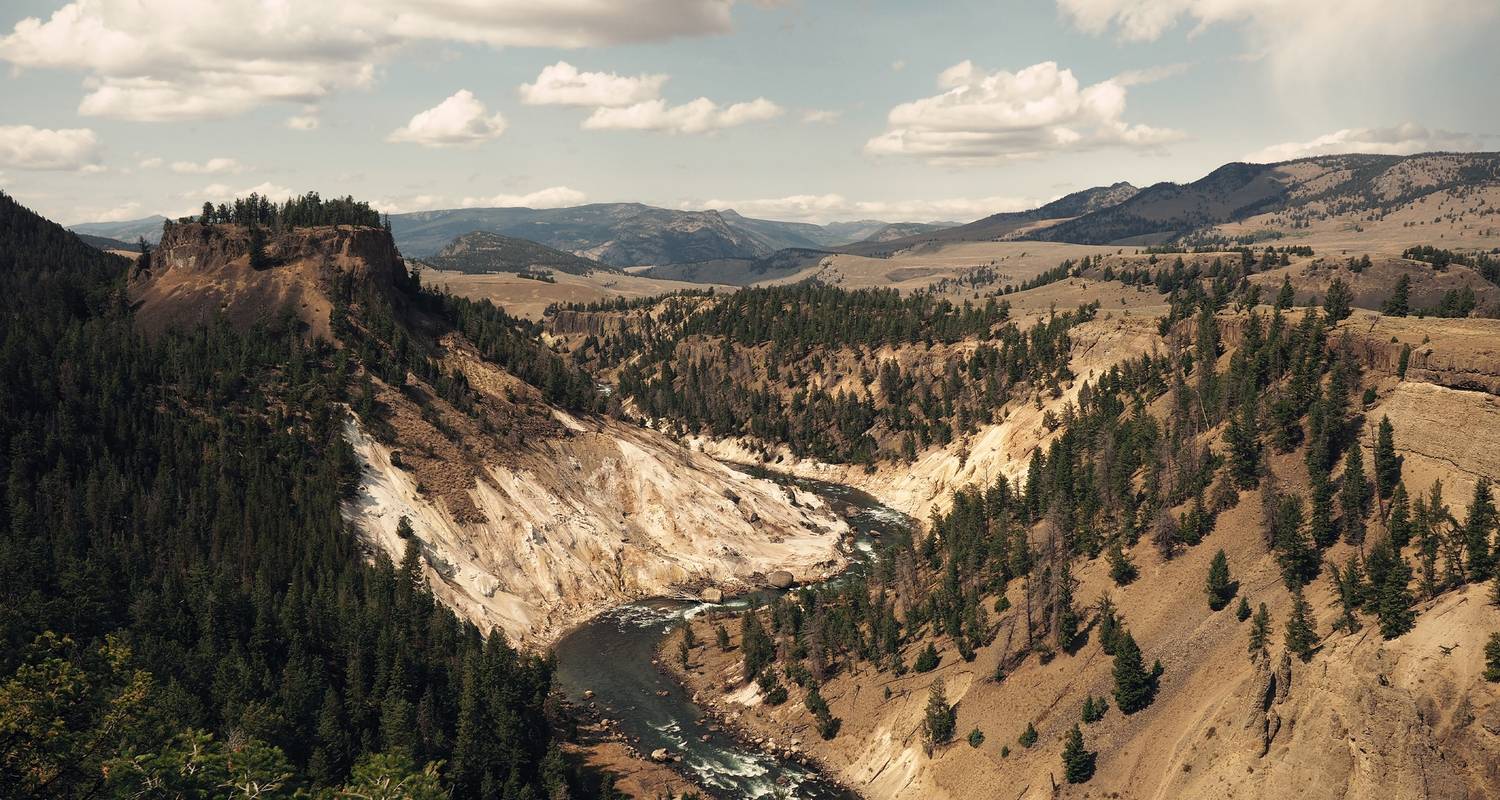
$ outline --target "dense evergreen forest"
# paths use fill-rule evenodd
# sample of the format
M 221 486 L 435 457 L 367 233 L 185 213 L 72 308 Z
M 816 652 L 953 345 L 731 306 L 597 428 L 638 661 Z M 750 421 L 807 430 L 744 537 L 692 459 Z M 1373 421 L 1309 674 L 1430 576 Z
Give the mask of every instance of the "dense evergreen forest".
M 237 198 L 231 203 L 204 203 L 201 213 L 195 218 L 182 219 L 178 224 L 189 222 L 205 225 L 218 224 L 235 224 L 250 227 L 263 227 L 278 231 L 303 227 L 346 225 L 377 227 L 383 224 L 380 215 L 367 202 L 355 200 L 352 196 L 324 200 L 316 191 L 278 202 L 252 192 L 247 198 Z M 168 220 L 167 225 L 175 224 Z
M 146 339 L 135 331 L 123 290 L 128 261 L 98 252 L 0 194 L 0 451 L 8 458 L 0 513 L 0 793 L 31 797 L 286 796 L 298 791 L 384 797 L 541 798 L 558 796 L 569 780 L 542 707 L 552 682 L 548 662 L 513 651 L 498 633 L 486 637 L 434 601 L 423 580 L 415 539 L 399 566 L 378 555 L 371 566 L 338 508 L 355 484 L 355 459 L 341 433 L 360 352 L 303 340 L 289 315 L 241 333 L 223 324 Z M 457 319 L 483 335 L 503 322 L 491 313 L 457 305 Z M 504 351 L 503 336 L 492 335 L 487 350 Z

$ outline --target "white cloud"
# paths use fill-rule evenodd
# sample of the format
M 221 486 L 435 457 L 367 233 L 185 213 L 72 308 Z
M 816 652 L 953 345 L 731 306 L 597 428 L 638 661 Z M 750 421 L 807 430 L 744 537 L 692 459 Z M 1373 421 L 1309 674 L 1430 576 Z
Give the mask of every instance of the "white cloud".
M 307 114 L 295 115 L 286 119 L 284 124 L 287 128 L 300 131 L 310 131 L 318 129 L 320 125 L 320 118 L 312 113 Z
M 428 210 L 443 207 L 444 201 L 441 196 L 424 194 L 400 198 L 381 198 L 371 202 L 372 206 L 384 213 L 395 214 Z
M 160 168 L 164 163 L 164 159 L 157 157 L 149 157 L 141 160 L 138 165 L 142 169 L 153 169 Z
M 1013 197 L 949 198 L 945 199 L 886 201 L 857 201 L 836 193 L 817 195 L 795 195 L 777 198 L 731 200 L 715 199 L 688 206 L 700 209 L 733 209 L 746 216 L 772 219 L 821 223 L 844 220 L 881 219 L 889 221 L 972 220 L 1000 212 L 1025 210 L 1036 207 L 1039 203 L 1036 199 Z
M 532 0 L 509 0 L 415 3 L 404 0 L 367 0 L 363 2 L 293 2 L 286 0 L 214 4 L 210 10 L 196 0 L 72 0 L 45 19 L 29 17 L 18 22 L 10 34 L 0 38 L 0 58 L 21 69 L 57 68 L 85 73 L 81 114 L 153 121 L 234 115 L 269 102 L 311 103 L 337 90 L 370 85 L 378 66 L 388 62 L 406 45 L 425 41 L 510 46 L 579 48 L 721 33 L 730 30 L 732 0 L 580 0 L 540 4 Z
M 95 133 L 89 129 L 46 129 L 25 125 L 0 125 L 0 165 L 28 170 L 75 171 L 95 172 L 104 169 L 97 164 L 101 149 Z
M 1127 87 L 1152 83 L 1182 74 L 1188 70 L 1190 65 L 1186 63 L 1176 63 L 1135 70 L 1128 70 L 1113 77 L 1111 81 L 1121 86 Z
M 764 98 L 723 107 L 707 98 L 702 97 L 681 105 L 669 106 L 661 99 L 647 101 L 620 108 L 597 108 L 582 124 L 583 128 L 593 130 L 632 130 L 690 134 L 701 133 L 775 118 L 784 112 L 780 106 Z
M 585 202 L 586 196 L 583 192 L 564 186 L 555 186 L 524 194 L 514 194 L 502 193 L 485 197 L 464 197 L 460 203 L 460 207 L 519 207 L 542 208 L 561 208 L 579 205 Z
M 234 158 L 219 157 L 202 162 L 179 161 L 171 163 L 170 170 L 180 174 L 219 174 L 223 173 L 238 174 L 248 169 Z
M 488 115 L 485 105 L 466 89 L 457 92 L 435 107 L 414 115 L 407 125 L 392 132 L 386 139 L 391 142 L 407 142 L 432 147 L 473 144 L 499 137 L 508 125 L 501 114 Z
M 919 157 L 934 163 L 990 163 L 1010 159 L 1038 157 L 1053 152 L 1096 148 L 1105 146 L 1154 147 L 1183 138 L 1179 131 L 1124 122 L 1126 87 L 1112 79 L 1082 88 L 1070 69 L 1061 69 L 1055 62 L 1042 62 L 1014 73 L 1000 70 L 989 74 L 966 60 L 940 73 L 937 83 L 944 93 L 895 106 L 888 115 L 888 131 L 868 141 L 865 148 L 869 154 Z
M 1303 142 L 1289 142 L 1273 145 L 1245 156 L 1244 160 L 1257 163 L 1270 163 L 1314 156 L 1350 153 L 1401 155 L 1439 151 L 1469 151 L 1482 150 L 1485 146 L 1482 137 L 1471 134 L 1432 129 L 1409 122 L 1397 126 L 1384 128 L 1353 128 L 1343 129 Z
M 531 105 L 557 105 L 591 107 L 619 107 L 632 105 L 657 98 L 668 76 L 663 74 L 646 74 L 627 76 L 604 72 L 581 72 L 564 60 L 542 69 L 534 83 L 520 85 L 519 92 L 522 102 Z
M 136 201 L 129 201 L 118 206 L 100 210 L 81 212 L 79 216 L 82 222 L 118 222 L 138 219 L 147 215 L 142 212 L 142 204 Z
M 183 192 L 182 198 L 199 203 L 186 213 L 197 213 L 202 202 L 207 201 L 218 203 L 246 197 L 253 193 L 278 202 L 297 195 L 292 189 L 268 182 L 263 182 L 256 185 L 237 189 L 222 183 L 211 184 L 194 191 Z M 183 216 L 183 214 L 166 216 Z
M 802 117 L 803 122 L 809 124 L 824 124 L 836 121 L 843 113 L 838 110 L 816 109 L 810 109 L 803 112 Z
M 1240 25 L 1245 38 L 1245 55 L 1254 60 L 1265 60 L 1285 88 L 1304 89 L 1324 82 L 1335 86 L 1342 77 L 1367 82 L 1381 71 L 1430 54 L 1427 45 L 1437 45 L 1457 32 L 1476 29 L 1479 22 L 1496 16 L 1500 6 L 1492 0 L 1351 0 L 1063 0 L 1055 0 L 1060 11 L 1084 32 L 1100 35 L 1113 31 L 1121 41 L 1153 41 L 1185 20 L 1192 25 L 1189 36 L 1215 25 Z

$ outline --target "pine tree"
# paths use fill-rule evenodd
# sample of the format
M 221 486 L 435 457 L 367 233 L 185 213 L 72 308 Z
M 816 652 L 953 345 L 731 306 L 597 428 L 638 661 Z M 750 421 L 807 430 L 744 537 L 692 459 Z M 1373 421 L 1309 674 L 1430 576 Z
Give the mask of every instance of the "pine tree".
M 1341 616 L 1334 628 L 1350 633 L 1357 631 L 1362 627 L 1354 611 L 1360 605 L 1363 593 L 1363 582 L 1357 554 L 1352 554 L 1342 570 L 1333 564 L 1330 576 L 1340 600 Z
M 1120 634 L 1114 655 L 1113 672 L 1115 687 L 1114 694 L 1117 706 L 1124 714 L 1132 714 L 1148 706 L 1153 699 L 1154 689 L 1150 676 L 1144 665 L 1141 652 L 1128 628 Z
M 943 679 L 939 677 L 934 679 L 929 689 L 929 696 L 924 719 L 924 729 L 928 743 L 934 745 L 944 744 L 952 738 L 955 724 L 955 716 L 953 708 L 947 702 Z
M 746 681 L 754 680 L 766 666 L 774 660 L 774 644 L 764 629 L 755 610 L 750 608 L 741 614 L 741 649 L 743 657 L 743 673 Z
M 1383 416 L 1378 429 L 1376 446 L 1374 452 L 1374 468 L 1377 490 L 1381 498 L 1390 498 L 1400 479 L 1400 462 L 1395 450 L 1393 427 L 1387 415 Z
M 1236 610 L 1236 617 L 1238 621 L 1243 622 L 1251 617 L 1252 611 L 1248 602 L 1247 598 L 1242 595 Z
M 1387 524 L 1391 545 L 1398 551 L 1403 548 L 1409 543 L 1412 532 L 1412 523 L 1410 513 L 1410 503 L 1404 483 L 1397 482 L 1392 494 Z
M 1097 602 L 1096 607 L 1096 616 L 1098 621 L 1099 641 L 1103 652 L 1108 655 L 1113 655 L 1122 629 L 1120 621 L 1112 600 L 1108 594 L 1103 594 Z
M 1206 583 L 1206 589 L 1210 610 L 1217 611 L 1223 609 L 1233 596 L 1234 592 L 1231 581 L 1229 568 L 1224 550 L 1220 549 L 1215 555 L 1210 566 Z
M 1249 637 L 1248 649 L 1252 656 L 1265 651 L 1270 631 L 1270 616 L 1265 603 L 1260 603 L 1253 617 Z
M 1485 649 L 1486 667 L 1484 674 L 1485 679 L 1490 682 L 1500 682 L 1500 631 L 1491 634 Z
M 1331 323 L 1336 323 L 1348 317 L 1352 310 L 1352 294 L 1346 282 L 1341 278 L 1334 278 L 1330 285 L 1324 301 L 1324 311 Z
M 1109 707 L 1108 702 L 1104 697 L 1096 698 L 1091 694 L 1086 697 L 1081 714 L 1082 721 L 1089 724 L 1096 722 L 1102 719 L 1106 713 Z
M 1119 586 L 1125 586 L 1134 581 L 1138 574 L 1138 570 L 1123 550 L 1119 542 L 1115 541 L 1111 544 L 1108 554 L 1108 559 L 1111 579 Z
M 1038 739 L 1038 734 L 1032 722 L 1028 721 L 1026 728 L 1018 738 L 1018 743 L 1024 747 L 1029 748 L 1035 744 Z
M 1057 646 L 1064 650 L 1071 650 L 1077 635 L 1081 620 L 1073 600 L 1073 581 L 1068 563 L 1064 562 L 1061 568 L 1057 582 L 1057 591 L 1055 603 L 1056 637 Z
M 1395 638 L 1410 630 L 1414 622 L 1414 613 L 1411 608 L 1415 600 L 1408 589 L 1412 574 L 1410 567 L 1394 547 L 1390 538 L 1384 538 L 1371 552 L 1367 568 L 1369 574 L 1375 608 L 1382 636 L 1387 639 Z
M 1409 300 L 1411 280 L 1408 274 L 1404 273 L 1399 277 L 1392 294 L 1382 306 L 1382 314 L 1397 317 L 1406 317 L 1409 312 Z
M 1274 307 L 1276 311 L 1282 311 L 1287 310 L 1293 307 L 1295 303 L 1295 292 L 1288 274 L 1284 279 L 1277 296 Z
M 1062 754 L 1065 779 L 1070 783 L 1075 784 L 1084 783 L 1092 777 L 1095 767 L 1095 754 L 1086 750 L 1079 725 L 1075 723 L 1068 735 Z
M 1293 593 L 1293 607 L 1285 627 L 1285 647 L 1296 655 L 1305 662 L 1310 660 L 1317 640 L 1310 607 L 1301 588 L 1297 587 Z
M 1340 494 L 1340 504 L 1343 515 L 1342 520 L 1344 538 L 1346 542 L 1357 545 L 1363 542 L 1366 528 L 1364 519 L 1368 506 L 1370 490 L 1364 471 L 1362 450 L 1357 444 L 1348 451 Z
M 1491 535 L 1497 524 L 1497 514 L 1490 482 L 1487 478 L 1480 478 L 1476 485 L 1465 523 L 1465 544 L 1469 581 L 1480 582 L 1489 578 L 1492 567 L 1492 558 L 1490 541 Z
M 1229 450 L 1229 469 L 1237 489 L 1253 489 L 1258 483 L 1262 445 L 1258 433 L 1258 426 L 1254 416 L 1253 403 L 1244 403 L 1240 413 L 1233 416 L 1224 436 Z
M 940 659 L 933 643 L 929 641 L 925 648 L 920 652 L 914 663 L 914 669 L 918 672 L 924 673 L 929 672 L 938 666 Z

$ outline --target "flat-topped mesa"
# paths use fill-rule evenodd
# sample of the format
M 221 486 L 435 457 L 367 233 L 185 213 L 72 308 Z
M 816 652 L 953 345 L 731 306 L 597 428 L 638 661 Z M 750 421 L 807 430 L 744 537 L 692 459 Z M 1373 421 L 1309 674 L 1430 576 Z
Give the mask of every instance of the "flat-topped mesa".
M 160 243 L 130 279 L 130 296 L 139 305 L 138 322 L 149 332 L 208 322 L 220 314 L 236 327 L 246 327 L 289 308 L 314 336 L 330 338 L 329 316 L 340 281 L 351 280 L 357 289 L 367 285 L 392 298 L 407 279 L 406 268 L 389 232 L 383 228 L 351 225 L 300 227 L 278 232 L 235 224 L 176 223 L 167 225 Z

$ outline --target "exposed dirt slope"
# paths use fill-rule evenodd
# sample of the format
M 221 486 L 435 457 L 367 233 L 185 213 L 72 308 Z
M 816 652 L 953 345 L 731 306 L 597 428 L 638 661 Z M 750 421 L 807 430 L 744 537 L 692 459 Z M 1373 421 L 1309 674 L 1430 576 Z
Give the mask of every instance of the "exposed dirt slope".
M 269 238 L 265 246 L 266 264 L 260 269 L 251 266 L 250 254 L 251 231 L 240 225 L 175 224 L 167 228 L 158 247 L 152 252 L 150 266 L 133 274 L 130 285 L 131 299 L 139 305 L 137 320 L 149 330 L 202 324 L 221 314 L 235 325 L 246 326 L 290 308 L 313 335 L 331 339 L 328 321 L 332 305 L 328 295 L 341 277 L 389 288 L 405 270 L 389 234 L 378 228 L 348 226 L 303 228 Z

